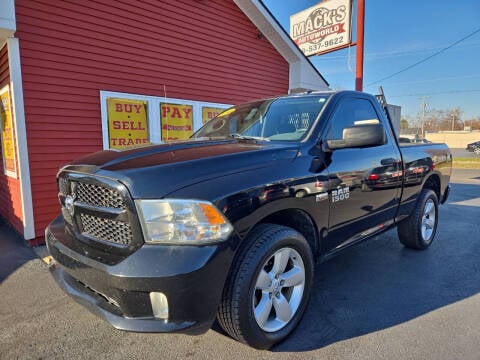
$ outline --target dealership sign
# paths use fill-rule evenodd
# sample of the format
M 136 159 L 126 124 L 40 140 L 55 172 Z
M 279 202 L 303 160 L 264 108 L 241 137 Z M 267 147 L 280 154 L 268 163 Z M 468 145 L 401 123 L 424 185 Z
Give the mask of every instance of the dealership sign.
M 345 46 L 351 44 L 351 0 L 327 0 L 296 14 L 290 16 L 290 36 L 306 56 L 314 55 L 331 51 Z

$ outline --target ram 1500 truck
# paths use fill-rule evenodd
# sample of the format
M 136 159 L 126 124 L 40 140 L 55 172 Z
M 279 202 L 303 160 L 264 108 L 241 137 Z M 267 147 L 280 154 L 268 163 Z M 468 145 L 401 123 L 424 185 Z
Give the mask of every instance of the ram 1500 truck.
M 437 228 L 439 204 L 447 200 L 452 158 L 445 144 L 411 144 L 399 146 L 388 117 L 374 96 L 359 92 L 341 91 L 300 94 L 255 101 L 230 108 L 206 124 L 187 141 L 156 145 L 123 151 L 103 151 L 86 156 L 62 168 L 58 174 L 58 193 L 62 213 L 46 229 L 46 243 L 54 260 L 51 270 L 56 281 L 69 295 L 118 329 L 142 332 L 181 332 L 195 334 L 208 330 L 216 318 L 225 331 L 234 338 L 257 348 L 268 348 L 285 338 L 298 324 L 307 305 L 312 286 L 322 286 L 313 277 L 315 263 L 326 259 L 348 247 L 396 226 L 401 244 L 412 249 L 426 249 L 433 241 Z

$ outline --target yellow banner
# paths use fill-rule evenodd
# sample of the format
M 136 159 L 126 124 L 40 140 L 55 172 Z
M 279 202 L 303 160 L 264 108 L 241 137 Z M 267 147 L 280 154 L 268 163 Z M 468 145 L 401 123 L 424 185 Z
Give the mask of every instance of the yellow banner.
M 224 108 L 204 107 L 202 107 L 202 120 L 203 124 L 204 124 L 210 120 L 218 115 L 225 110 Z
M 108 117 L 109 143 L 110 148 L 115 149 L 123 149 L 148 144 L 149 142 L 149 137 L 147 113 L 147 101 L 112 98 L 107 98 Z
M 177 104 L 161 103 L 160 106 L 161 121 L 162 135 L 162 141 L 179 140 L 184 140 L 189 138 L 193 132 L 193 123 L 192 114 L 193 106 L 189 105 L 181 105 Z
M 10 176 L 16 177 L 15 143 L 13 124 L 10 99 L 9 92 L 9 87 L 7 86 L 2 89 L 0 96 L 0 110 L 1 128 L 2 132 L 1 136 L 2 144 L 2 150 L 5 173 Z

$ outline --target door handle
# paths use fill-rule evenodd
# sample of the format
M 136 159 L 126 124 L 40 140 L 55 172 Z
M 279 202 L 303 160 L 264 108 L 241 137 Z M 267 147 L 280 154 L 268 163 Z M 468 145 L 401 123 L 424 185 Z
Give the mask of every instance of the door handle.
M 382 159 L 380 162 L 382 166 L 387 166 L 391 165 L 398 164 L 400 161 L 394 158 L 384 158 L 386 159 Z

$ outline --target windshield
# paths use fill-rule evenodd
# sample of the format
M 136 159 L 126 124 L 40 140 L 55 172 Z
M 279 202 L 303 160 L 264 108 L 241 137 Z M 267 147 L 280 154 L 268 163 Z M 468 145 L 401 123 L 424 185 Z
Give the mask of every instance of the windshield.
M 329 96 L 330 95 L 322 95 L 314 96 L 276 98 L 252 102 L 236 106 L 226 110 L 210 121 L 192 136 L 194 138 L 222 138 L 231 137 L 262 140 L 269 141 L 273 140 L 286 141 L 293 141 L 300 140 L 311 127 Z

